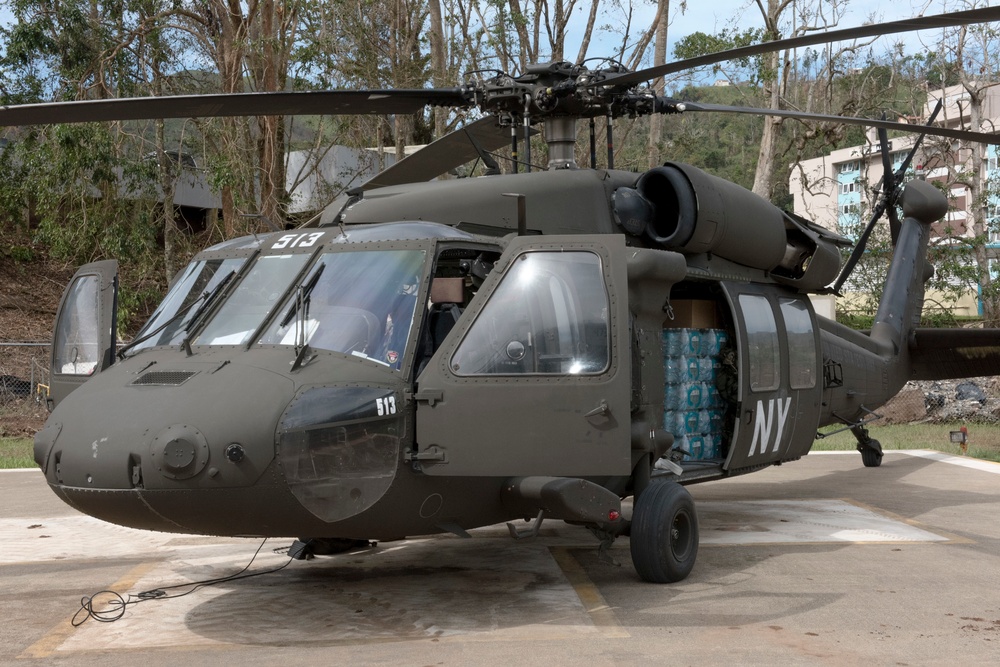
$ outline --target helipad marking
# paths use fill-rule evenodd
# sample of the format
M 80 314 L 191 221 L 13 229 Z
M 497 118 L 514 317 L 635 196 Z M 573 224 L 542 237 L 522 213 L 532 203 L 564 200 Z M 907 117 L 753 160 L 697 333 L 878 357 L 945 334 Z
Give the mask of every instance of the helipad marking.
M 844 502 L 854 505 L 863 509 L 883 516 L 889 519 L 920 529 L 924 529 L 923 524 L 917 520 L 905 517 L 881 508 L 877 508 L 857 500 L 845 498 Z M 974 540 L 935 528 L 935 534 L 945 539 L 948 543 L 961 544 L 975 544 Z
M 702 501 L 697 503 L 700 527 L 700 544 L 705 545 L 725 545 L 847 542 L 851 543 L 942 542 L 949 539 L 841 500 L 773 500 L 769 501 Z
M 902 454 L 910 456 L 929 459 L 934 461 L 956 465 L 994 474 L 1000 474 L 1000 463 L 986 460 L 960 456 L 956 456 L 932 450 L 921 449 L 909 450 L 885 449 L 883 454 Z M 817 451 L 809 451 L 808 456 L 821 455 L 858 455 L 856 450 L 829 450 Z
M 916 457 L 924 458 L 936 461 L 973 469 L 994 474 L 1000 474 L 1000 463 L 965 457 L 954 456 L 940 452 L 929 450 L 900 450 L 905 454 Z
M 551 547 L 550 552 L 573 587 L 594 623 L 596 627 L 600 628 L 604 637 L 611 638 L 627 638 L 632 636 L 621 625 L 612 609 L 606 602 L 597 587 L 587 575 L 585 570 L 579 563 L 568 548 L 560 547 Z
M 17 659 L 42 659 L 47 658 L 54 654 L 62 644 L 68 640 L 77 629 L 73 624 L 73 618 L 69 617 L 58 624 L 39 640 L 27 648 L 19 655 Z M 154 568 L 158 564 L 154 562 L 147 562 L 136 566 L 120 579 L 109 587 L 109 590 L 125 590 L 134 586 L 136 582 Z
M 67 596 L 67 618 L 24 652 L 26 658 L 136 649 L 173 651 L 238 645 L 251 646 L 310 645 L 315 646 L 360 645 L 407 641 L 473 642 L 522 641 L 627 636 L 579 564 L 553 555 L 547 546 L 488 537 L 470 540 L 443 538 L 417 540 L 333 558 L 293 563 L 279 572 L 260 578 L 229 582 L 200 590 L 193 596 L 148 601 L 128 608 L 123 618 L 111 624 L 89 621 L 74 629 L 68 620 L 76 610 L 80 592 Z M 123 595 L 182 582 L 192 582 L 234 574 L 254 551 L 250 544 L 219 540 L 194 546 L 166 544 L 145 554 L 158 560 L 137 568 L 108 588 Z M 287 562 L 287 557 L 264 549 L 251 570 L 266 570 Z M 59 541 L 86 530 L 101 531 L 79 516 L 77 531 L 65 531 Z M 310 614 L 301 614 L 301 600 L 310 599 Z M 266 635 L 256 631 L 267 626 Z

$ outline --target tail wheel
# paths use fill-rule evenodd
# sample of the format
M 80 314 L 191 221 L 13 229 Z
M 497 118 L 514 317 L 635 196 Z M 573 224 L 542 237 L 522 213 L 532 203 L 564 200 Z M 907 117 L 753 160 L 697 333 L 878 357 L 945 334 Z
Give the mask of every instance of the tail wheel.
M 654 583 L 670 583 L 680 581 L 687 577 L 695 563 L 699 544 L 698 523 L 693 500 L 689 492 L 675 481 L 656 480 L 650 483 L 635 501 L 631 524 L 630 547 L 632 560 L 638 574 L 643 580 Z

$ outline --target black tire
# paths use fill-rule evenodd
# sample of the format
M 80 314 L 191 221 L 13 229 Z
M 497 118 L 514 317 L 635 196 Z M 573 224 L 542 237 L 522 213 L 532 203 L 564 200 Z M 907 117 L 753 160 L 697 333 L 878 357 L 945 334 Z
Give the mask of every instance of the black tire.
M 641 579 L 653 583 L 672 583 L 685 579 L 693 568 L 697 555 L 699 541 L 697 516 L 692 497 L 686 489 L 676 482 L 661 480 L 653 480 L 635 502 L 631 524 L 630 548 L 633 564 Z
M 875 447 L 862 447 L 861 452 L 863 463 L 865 467 L 879 467 L 882 461 L 883 455 L 880 449 L 880 443 L 876 440 L 871 440 Z
M 368 540 L 344 538 L 299 538 L 301 542 L 305 542 L 305 547 L 310 555 L 321 555 L 326 556 L 339 554 L 354 550 L 366 548 L 371 544 Z

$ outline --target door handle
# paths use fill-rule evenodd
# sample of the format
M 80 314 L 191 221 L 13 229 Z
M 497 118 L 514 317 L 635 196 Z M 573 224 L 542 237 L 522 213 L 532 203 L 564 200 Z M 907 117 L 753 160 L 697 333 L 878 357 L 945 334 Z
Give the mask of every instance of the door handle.
M 606 416 L 610 411 L 608 404 L 605 400 L 601 400 L 600 405 L 589 412 L 584 417 Z
M 434 406 L 436 402 L 443 400 L 443 391 L 439 389 L 424 389 L 412 394 L 415 401 L 422 402 L 426 402 L 430 407 Z

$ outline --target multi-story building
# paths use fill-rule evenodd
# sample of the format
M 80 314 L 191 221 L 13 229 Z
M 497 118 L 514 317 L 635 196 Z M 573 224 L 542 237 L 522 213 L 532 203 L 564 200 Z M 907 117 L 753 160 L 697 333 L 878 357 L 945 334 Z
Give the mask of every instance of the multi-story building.
M 869 220 L 873 206 L 878 200 L 883 173 L 882 156 L 875 132 L 870 130 L 866 144 L 834 150 L 824 156 L 802 161 L 793 167 L 788 187 L 793 196 L 795 212 L 848 237 L 856 238 Z M 1000 160 L 996 146 L 962 146 L 961 142 L 927 137 L 910 164 L 906 179 L 917 177 L 945 183 L 949 190 L 951 209 L 944 220 L 933 228 L 934 243 L 961 243 L 961 239 L 973 236 L 970 190 L 963 179 L 956 179 L 956 173 L 973 171 L 973 151 L 978 149 L 982 166 L 978 174 L 986 196 L 989 231 L 987 250 L 994 257 L 989 261 L 994 278 L 1000 274 Z M 940 99 L 944 103 L 934 125 L 957 128 L 970 126 L 968 94 L 962 86 L 953 86 L 940 91 L 929 91 L 923 118 L 900 119 L 922 124 Z M 983 127 L 995 127 L 1000 132 L 1000 84 L 987 89 L 982 111 Z M 914 145 L 915 135 L 890 138 L 889 151 L 893 171 L 897 170 Z M 977 294 L 971 292 L 967 297 L 951 306 L 956 315 L 980 315 L 982 307 Z

